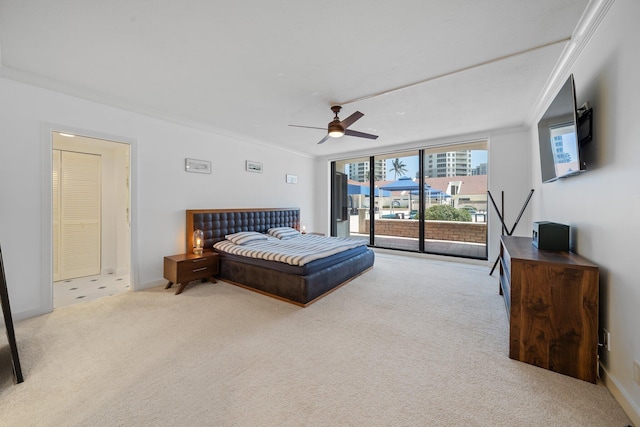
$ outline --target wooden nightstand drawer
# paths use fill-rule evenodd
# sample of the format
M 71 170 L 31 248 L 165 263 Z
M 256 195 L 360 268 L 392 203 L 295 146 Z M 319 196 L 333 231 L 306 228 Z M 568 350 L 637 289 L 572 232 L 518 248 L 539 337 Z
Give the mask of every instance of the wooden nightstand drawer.
M 177 270 L 179 276 L 188 275 L 196 275 L 202 277 L 207 277 L 218 273 L 218 260 L 217 256 L 210 256 L 201 258 L 178 261 Z
M 176 295 L 181 293 L 189 282 L 196 280 L 209 278 L 214 283 L 216 282 L 213 277 L 219 273 L 219 258 L 217 253 L 211 252 L 207 252 L 201 255 L 189 254 L 183 254 L 164 257 L 164 278 L 169 281 L 166 287 L 168 289 L 174 284 L 181 284 L 180 288 L 177 290 Z

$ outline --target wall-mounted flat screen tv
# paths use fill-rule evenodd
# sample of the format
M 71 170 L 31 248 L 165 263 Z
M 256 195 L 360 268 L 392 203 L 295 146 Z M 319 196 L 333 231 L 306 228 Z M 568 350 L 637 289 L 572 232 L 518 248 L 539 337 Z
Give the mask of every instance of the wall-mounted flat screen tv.
M 538 131 L 542 178 L 543 183 L 578 174 L 586 170 L 586 165 L 581 158 L 581 140 L 578 134 L 578 110 L 576 106 L 575 89 L 573 75 L 570 75 L 538 123 Z

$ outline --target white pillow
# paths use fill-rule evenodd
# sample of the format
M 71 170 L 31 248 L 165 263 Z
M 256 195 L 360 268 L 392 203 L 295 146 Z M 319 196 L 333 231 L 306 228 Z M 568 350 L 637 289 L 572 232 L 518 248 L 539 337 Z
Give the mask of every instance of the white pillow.
M 270 228 L 267 233 L 272 236 L 284 240 L 296 237 L 300 235 L 299 231 L 293 228 L 289 227 L 278 227 L 274 228 Z
M 230 241 L 238 245 L 240 245 L 254 241 L 267 240 L 267 236 L 261 233 L 250 231 L 246 232 L 240 232 L 232 234 L 226 235 L 225 238 Z

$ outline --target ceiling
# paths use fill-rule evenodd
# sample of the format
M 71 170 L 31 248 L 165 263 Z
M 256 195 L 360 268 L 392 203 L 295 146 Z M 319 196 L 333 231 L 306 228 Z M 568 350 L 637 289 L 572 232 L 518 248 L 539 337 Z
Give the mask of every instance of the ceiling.
M 333 156 L 366 149 L 380 152 L 398 145 L 525 125 L 589 2 L 585 0 L 405 0 L 389 1 L 283 0 L 230 2 L 199 0 L 0 0 L 0 54 L 2 75 L 112 105 L 313 156 Z M 377 141 L 345 136 L 317 145 L 327 131 L 289 127 L 289 124 L 323 127 L 333 118 L 330 105 L 342 105 L 341 119 L 358 110 L 366 114 L 349 129 L 380 135 Z

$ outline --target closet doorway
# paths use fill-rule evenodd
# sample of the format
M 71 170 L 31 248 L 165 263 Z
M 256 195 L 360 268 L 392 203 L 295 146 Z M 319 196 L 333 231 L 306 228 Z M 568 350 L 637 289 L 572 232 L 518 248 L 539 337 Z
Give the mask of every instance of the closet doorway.
M 53 289 L 54 309 L 130 290 L 131 250 L 130 213 L 130 144 L 59 132 L 52 132 L 52 245 Z

